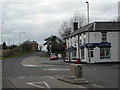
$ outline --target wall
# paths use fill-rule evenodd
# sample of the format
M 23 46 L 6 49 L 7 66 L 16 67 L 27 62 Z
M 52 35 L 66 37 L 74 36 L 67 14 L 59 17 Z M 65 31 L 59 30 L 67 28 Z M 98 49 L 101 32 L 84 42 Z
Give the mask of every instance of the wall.
M 95 57 L 91 58 L 91 63 L 100 62 L 117 62 L 118 60 L 118 55 L 120 60 L 120 56 L 118 54 L 120 51 L 118 51 L 118 32 L 107 32 L 107 40 L 109 44 L 110 42 L 112 47 L 111 48 L 111 58 L 109 59 L 100 59 L 100 48 L 98 47 L 94 48 L 94 56 Z M 89 33 L 90 39 L 90 43 L 101 43 L 102 39 L 102 35 L 101 32 L 91 32 Z M 85 49 L 85 59 L 82 59 L 83 62 L 85 62 L 89 63 L 88 53 L 88 49 L 87 48 L 83 48 Z M 88 43 L 88 33 L 84 34 L 86 35 L 86 43 Z M 84 37 L 82 33 L 81 37 L 82 41 L 82 44 L 84 44 L 83 41 L 84 43 L 84 38 L 82 37 Z
M 107 40 L 109 44 L 110 42 L 112 47 L 111 48 L 111 58 L 105 59 L 100 59 L 100 48 L 96 47 L 94 50 L 95 56 L 93 60 L 93 61 L 98 62 L 117 62 L 118 60 L 118 32 L 107 32 Z M 96 41 L 98 39 L 99 42 L 100 37 L 99 39 L 97 35 L 97 37 Z M 98 35 L 100 34 L 96 34 Z M 100 32 L 99 31 L 99 33 L 100 33 Z M 102 35 L 102 34 L 101 33 L 101 35 Z
M 118 36 L 118 34 L 118 33 L 119 32 L 107 32 L 107 40 L 109 44 L 110 42 L 112 47 L 111 48 L 111 58 L 107 59 L 100 59 L 100 48 L 98 47 L 94 48 L 94 56 L 95 57 L 91 58 L 91 63 L 100 62 L 118 62 L 116 61 L 120 60 L 120 55 L 118 55 L 120 52 L 120 48 L 118 46 L 118 37 L 120 38 L 120 31 Z M 102 35 L 101 32 L 91 32 L 89 33 L 90 37 L 90 43 L 101 43 L 102 39 Z M 69 47 L 67 43 L 67 48 L 70 47 L 71 45 L 71 39 L 72 41 L 72 46 L 74 46 L 75 42 L 76 39 L 77 54 L 77 58 L 78 57 L 78 35 L 75 36 L 71 38 L 68 38 L 70 39 L 65 42 L 68 43 L 69 42 Z M 82 44 L 84 44 L 84 38 L 87 40 L 85 40 L 87 44 L 88 42 L 88 33 L 85 33 L 85 35 L 83 34 L 82 33 L 79 37 L 81 37 Z M 84 54 L 85 52 L 84 56 L 85 54 L 85 59 L 82 59 L 82 62 L 87 62 L 88 63 L 89 62 L 88 55 L 88 49 L 87 48 L 83 48 L 85 49 Z M 80 51 L 80 58 L 81 56 L 81 49 Z

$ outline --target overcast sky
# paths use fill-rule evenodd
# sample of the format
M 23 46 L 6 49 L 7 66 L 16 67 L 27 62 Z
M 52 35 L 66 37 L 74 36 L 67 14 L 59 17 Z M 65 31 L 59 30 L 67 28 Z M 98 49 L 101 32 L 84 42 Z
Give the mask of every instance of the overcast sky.
M 17 44 L 17 46 L 20 42 L 19 37 L 20 39 L 20 32 L 21 34 L 21 42 L 28 40 L 34 40 L 42 44 L 45 41 L 43 40 L 49 36 L 54 35 L 59 36 L 58 34 L 58 30 L 60 27 L 63 21 L 68 20 L 73 16 L 75 11 L 79 11 L 82 14 L 86 16 L 86 5 L 85 0 L 2 0 L 0 4 L 0 18 L 1 23 L 0 27 L 2 27 L 2 33 L 3 41 L 5 41 L 8 45 L 11 44 Z M 99 21 L 109 21 L 115 19 L 118 15 L 118 1 L 120 0 L 88 0 L 90 5 L 90 22 Z M 26 33 L 21 33 L 24 32 Z M 0 42 L 1 44 L 1 40 Z

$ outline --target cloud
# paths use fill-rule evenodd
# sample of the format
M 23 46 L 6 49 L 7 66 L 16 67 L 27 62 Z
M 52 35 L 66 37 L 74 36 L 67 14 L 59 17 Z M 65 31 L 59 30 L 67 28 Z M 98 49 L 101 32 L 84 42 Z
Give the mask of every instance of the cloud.
M 106 21 L 105 20 L 111 21 L 109 20 L 113 19 L 118 16 L 118 7 L 117 9 L 118 5 L 117 7 L 118 3 L 114 2 L 110 3 L 112 2 L 98 2 L 94 3 L 91 3 L 90 6 L 90 10 L 91 22 L 93 19 L 93 21 L 97 20 L 95 21 L 100 20 L 100 21 L 102 20 Z
M 5 22 L 3 26 L 4 38 L 4 40 L 8 42 L 8 37 L 11 37 L 11 43 L 15 43 L 18 44 L 19 42 L 19 32 L 26 32 L 26 33 L 22 35 L 23 42 L 24 41 L 29 39 L 34 40 L 35 40 L 41 43 L 45 40 L 44 39 L 53 34 L 54 35 L 58 35 L 58 30 L 61 25 L 63 21 L 68 20 L 73 16 L 75 11 L 80 11 L 80 13 L 86 15 L 86 5 L 85 0 L 4 0 L 2 4 L 2 17 L 4 22 Z M 117 4 L 118 0 L 96 0 L 88 0 L 90 5 L 90 19 L 91 23 L 93 21 L 109 20 L 113 18 L 114 19 L 117 15 Z

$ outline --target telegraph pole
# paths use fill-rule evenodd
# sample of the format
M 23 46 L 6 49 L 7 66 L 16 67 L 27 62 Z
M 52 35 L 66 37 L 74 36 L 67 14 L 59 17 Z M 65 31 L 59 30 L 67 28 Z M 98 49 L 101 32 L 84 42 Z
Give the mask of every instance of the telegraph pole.
M 90 40 L 89 29 L 88 32 L 88 53 L 89 63 L 89 65 L 91 60 L 90 55 L 90 47 L 89 42 L 90 44 Z M 86 1 L 87 7 L 87 13 L 88 25 L 89 23 L 89 3 L 90 2 Z

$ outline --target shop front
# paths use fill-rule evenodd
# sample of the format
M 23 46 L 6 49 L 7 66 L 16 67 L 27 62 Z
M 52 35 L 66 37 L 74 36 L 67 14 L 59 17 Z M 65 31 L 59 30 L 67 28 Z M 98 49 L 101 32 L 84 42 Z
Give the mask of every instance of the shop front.
M 76 62 L 77 54 L 77 48 L 72 46 L 70 46 L 70 47 L 66 49 L 66 61 L 67 61 L 71 63 L 72 62 Z
M 87 44 L 80 45 L 81 53 L 81 55 L 80 56 L 82 61 L 85 62 L 90 63 L 88 62 L 92 63 L 95 63 L 96 61 L 99 62 L 100 61 L 101 63 L 101 59 L 106 59 L 106 60 L 111 58 L 111 43 L 85 43 Z M 90 51 L 90 55 L 89 53 Z

